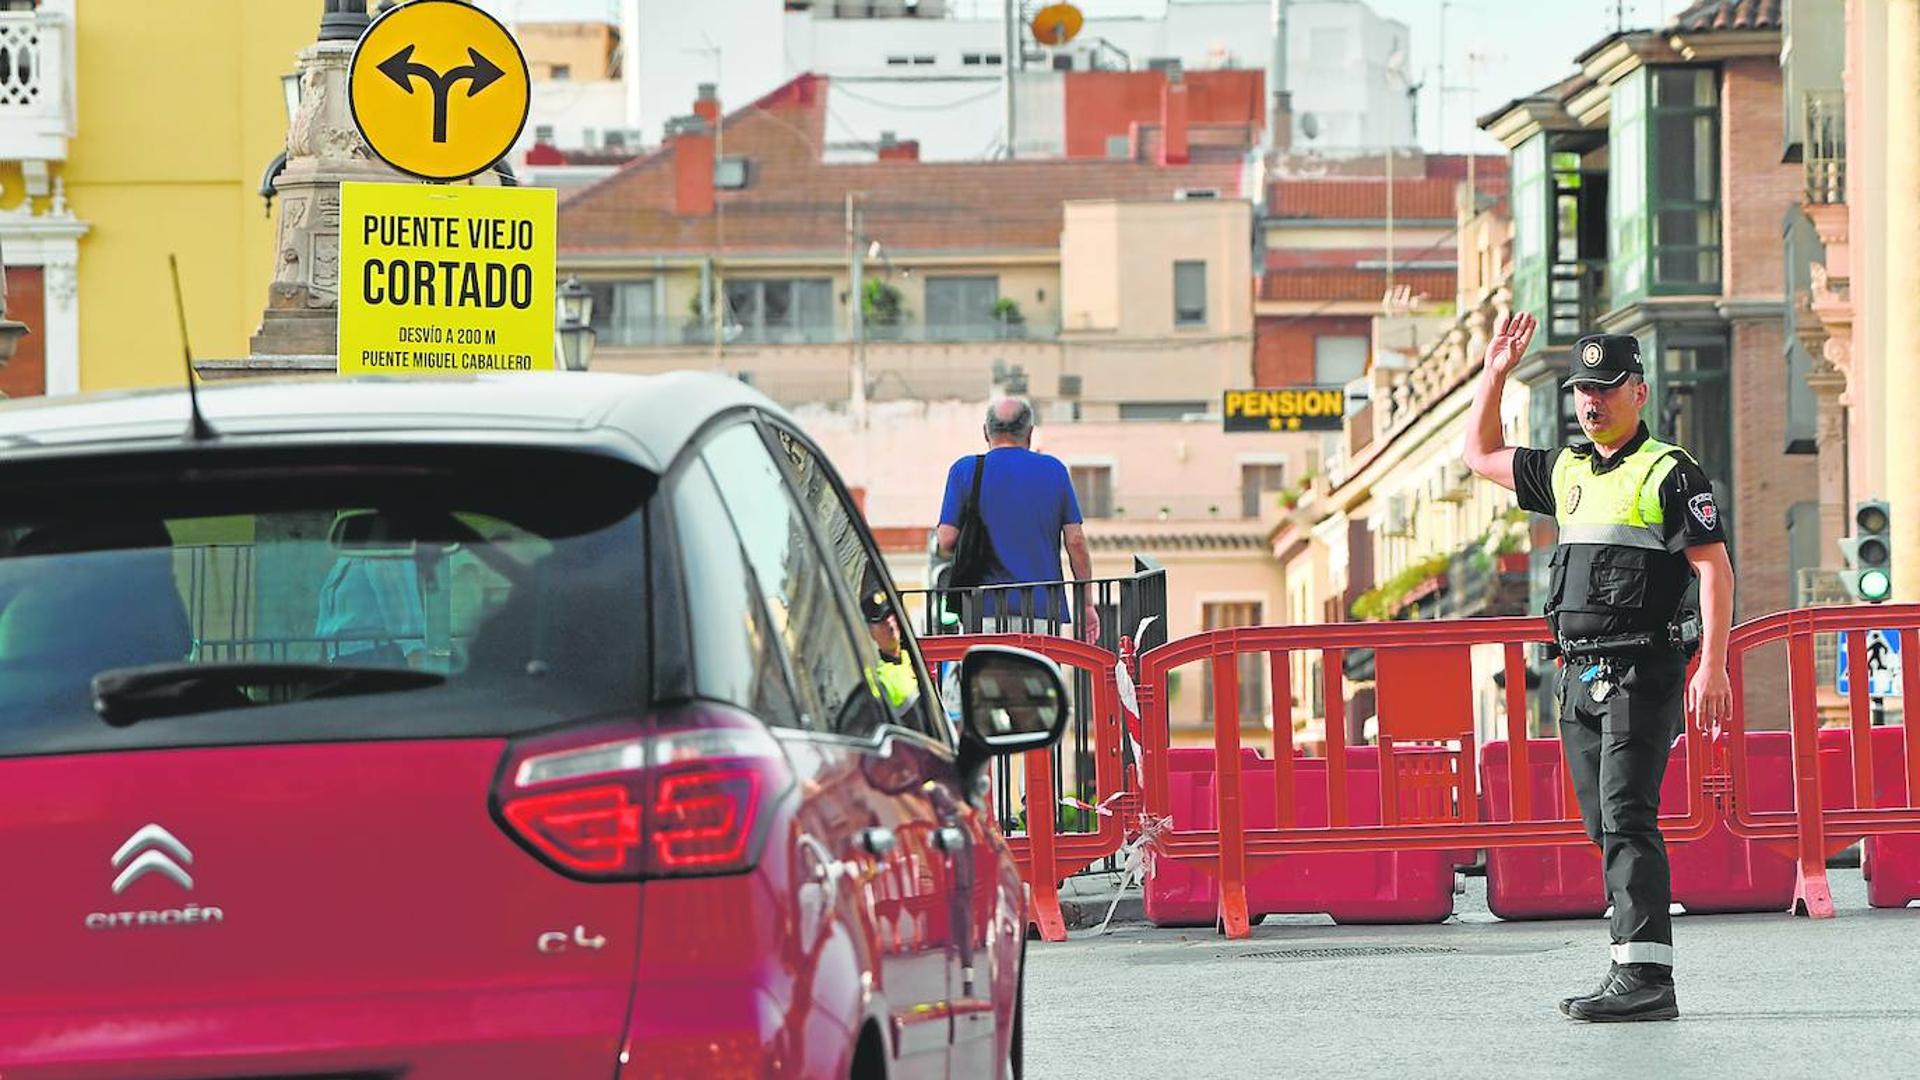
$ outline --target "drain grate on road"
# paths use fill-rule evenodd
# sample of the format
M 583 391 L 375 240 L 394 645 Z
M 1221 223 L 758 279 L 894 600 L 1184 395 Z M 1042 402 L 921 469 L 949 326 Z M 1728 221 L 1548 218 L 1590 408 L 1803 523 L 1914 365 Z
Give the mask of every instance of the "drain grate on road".
M 1319 960 L 1380 957 L 1457 955 L 1463 952 L 1457 947 L 1405 945 L 1376 945 L 1372 946 L 1341 946 L 1254 951 L 1238 954 L 1243 959 L 1276 960 Z

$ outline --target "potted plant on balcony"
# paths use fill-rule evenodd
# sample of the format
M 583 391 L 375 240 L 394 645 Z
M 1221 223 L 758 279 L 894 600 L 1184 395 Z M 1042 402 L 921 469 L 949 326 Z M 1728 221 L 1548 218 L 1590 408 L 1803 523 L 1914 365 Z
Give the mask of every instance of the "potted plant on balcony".
M 1350 611 L 1356 619 L 1368 621 L 1381 621 L 1398 617 L 1406 606 L 1402 601 L 1418 588 L 1447 573 L 1451 560 L 1448 554 L 1435 554 L 1417 560 L 1378 586 L 1363 593 L 1355 599 Z
M 1515 508 L 1507 511 L 1490 530 L 1488 549 L 1495 560 L 1498 572 L 1505 574 L 1525 574 L 1529 572 L 1529 512 Z
M 1024 316 L 1017 301 L 1009 297 L 1001 297 L 994 302 L 990 314 L 1000 339 L 1025 337 Z
M 863 320 L 870 338 L 877 340 L 896 340 L 907 315 L 901 290 L 880 277 L 866 280 L 862 295 Z

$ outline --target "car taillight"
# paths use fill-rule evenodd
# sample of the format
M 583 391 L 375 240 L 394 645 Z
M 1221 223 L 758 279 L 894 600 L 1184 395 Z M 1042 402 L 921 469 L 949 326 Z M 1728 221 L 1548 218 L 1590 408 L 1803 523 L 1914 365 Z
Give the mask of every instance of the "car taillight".
M 493 795 L 494 812 L 508 832 L 543 861 L 569 875 L 598 881 L 736 873 L 751 869 L 757 859 L 768 807 L 792 784 L 779 743 L 755 720 L 730 711 L 701 706 L 623 728 L 602 724 L 518 743 L 510 749 Z

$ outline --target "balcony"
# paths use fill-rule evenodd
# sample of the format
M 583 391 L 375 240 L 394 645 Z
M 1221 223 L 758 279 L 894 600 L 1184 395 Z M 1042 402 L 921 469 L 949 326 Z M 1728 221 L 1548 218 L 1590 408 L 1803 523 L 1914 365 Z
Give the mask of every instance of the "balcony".
M 1553 263 L 1549 270 L 1548 298 L 1549 340 L 1554 343 L 1571 343 L 1598 326 L 1600 318 L 1609 308 L 1606 273 L 1607 265 L 1605 259 L 1580 259 Z
M 67 155 L 67 141 L 73 130 L 71 82 L 73 35 L 69 13 L 44 7 L 36 11 L 0 12 L 0 160 L 28 162 L 64 161 Z M 44 170 L 26 169 L 29 187 L 45 181 Z
M 1258 521 L 1260 506 L 1271 505 L 1277 515 L 1280 497 L 1278 492 L 1267 492 L 1257 499 L 1254 514 L 1247 514 L 1247 493 L 1237 491 L 1215 495 L 1186 493 L 1174 494 L 1156 494 L 1113 493 L 1107 505 L 1083 498 L 1081 504 L 1082 513 L 1089 521 L 1128 523 L 1168 521 L 1189 523 L 1206 521 L 1239 522 Z
M 1845 92 L 1837 90 L 1805 91 L 1802 102 L 1805 130 L 1804 150 L 1805 202 L 1814 206 L 1840 204 L 1846 202 Z
M 1029 320 L 1009 323 L 987 320 L 975 322 L 931 324 L 910 321 L 892 324 L 870 324 L 865 327 L 865 340 L 872 345 L 903 343 L 932 345 L 1022 341 L 1045 342 L 1058 338 L 1059 324 Z M 715 342 L 712 322 L 685 316 L 632 320 L 596 326 L 599 346 L 625 348 L 711 347 Z M 736 324 L 725 327 L 722 344 L 727 347 L 793 346 L 850 344 L 847 328 L 836 322 L 805 325 L 777 324 L 746 325 Z

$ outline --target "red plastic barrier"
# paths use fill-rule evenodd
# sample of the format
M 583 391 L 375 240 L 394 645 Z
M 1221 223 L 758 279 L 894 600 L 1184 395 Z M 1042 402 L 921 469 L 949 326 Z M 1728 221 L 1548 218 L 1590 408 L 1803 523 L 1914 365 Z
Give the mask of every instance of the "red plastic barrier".
M 1599 850 L 1589 843 L 1548 847 L 1516 848 L 1491 847 L 1487 851 L 1488 908 L 1499 918 L 1511 920 L 1599 916 L 1606 909 L 1606 892 Z M 1537 819 L 1579 818 L 1563 767 L 1563 752 L 1559 740 L 1535 739 L 1526 743 L 1531 815 Z M 1488 820 L 1513 820 L 1509 763 L 1509 742 L 1497 739 L 1482 746 L 1481 779 Z
M 1718 822 L 1703 838 L 1669 844 L 1674 899 L 1694 914 L 1782 910 L 1791 900 L 1794 886 L 1793 859 L 1767 845 L 1739 838 Z M 1533 849 L 1493 848 L 1486 856 L 1489 910 L 1503 919 L 1575 918 L 1601 916 L 1608 904 L 1599 850 L 1590 844 Z M 1748 748 L 1755 810 L 1790 810 L 1792 805 L 1792 757 L 1789 737 L 1782 731 L 1752 734 Z M 1546 818 L 1577 816 L 1564 775 L 1561 744 L 1555 739 L 1529 740 L 1528 752 L 1535 813 Z M 1511 814 L 1506 767 L 1509 745 L 1500 740 L 1483 747 L 1483 785 L 1491 819 L 1507 819 Z M 1684 739 L 1676 744 L 1662 786 L 1662 813 L 1684 813 L 1688 797 L 1688 745 Z
M 1791 905 L 1795 884 L 1794 861 L 1790 856 L 1763 843 L 1738 837 L 1720 820 L 1699 841 L 1670 845 L 1673 898 L 1692 914 L 1780 911 Z M 1745 737 L 1751 789 L 1746 796 L 1757 811 L 1790 810 L 1793 803 L 1792 748 L 1787 732 L 1760 732 Z M 1663 807 L 1684 802 L 1687 796 L 1686 744 L 1683 740 L 1676 748 L 1661 790 Z M 1724 735 L 1715 746 L 1725 746 Z
M 1445 920 L 1453 911 L 1455 851 L 1403 851 L 1342 854 L 1301 854 L 1250 860 L 1246 886 L 1248 915 L 1326 913 L 1341 923 L 1430 923 Z M 1199 865 L 1158 858 L 1144 881 L 1144 906 L 1147 917 L 1158 926 L 1213 926 L 1219 911 L 1219 881 Z M 1215 751 L 1205 748 L 1175 748 L 1167 751 L 1170 810 L 1177 829 L 1208 829 L 1216 826 Z M 1347 749 L 1349 818 L 1353 825 L 1381 824 L 1378 750 L 1371 746 Z M 1296 827 L 1327 827 L 1327 761 L 1296 756 L 1293 765 Z M 1248 747 L 1240 751 L 1248 828 L 1274 828 L 1274 763 Z M 1402 747 L 1394 752 L 1400 762 L 1451 753 Z M 1402 814 L 1413 813 L 1413 793 L 1402 791 Z
M 1903 908 L 1920 897 L 1920 837 L 1910 833 L 1866 837 L 1863 844 L 1863 871 L 1867 871 L 1868 904 L 1878 908 Z M 1871 729 L 1873 789 L 1875 803 L 1880 806 L 1908 805 L 1905 769 L 1905 731 L 1903 727 L 1883 726 Z M 1852 733 L 1849 729 L 1824 729 L 1820 732 L 1823 800 L 1829 808 L 1852 806 L 1850 786 Z

